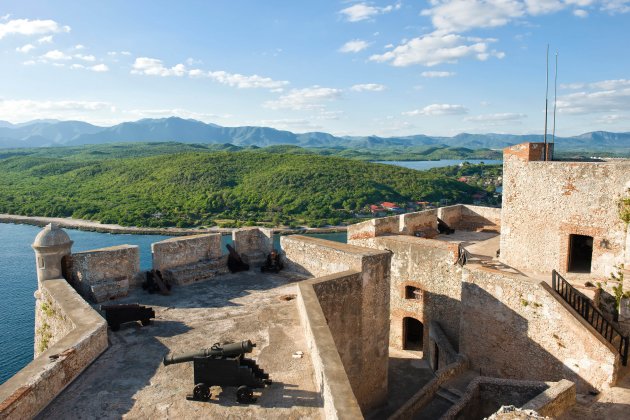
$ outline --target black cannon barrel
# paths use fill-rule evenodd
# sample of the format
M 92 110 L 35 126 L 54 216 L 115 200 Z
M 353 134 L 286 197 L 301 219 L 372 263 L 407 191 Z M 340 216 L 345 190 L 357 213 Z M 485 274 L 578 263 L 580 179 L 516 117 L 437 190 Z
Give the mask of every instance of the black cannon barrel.
M 197 357 L 206 357 L 210 356 L 219 357 L 232 357 L 251 352 L 256 345 L 249 340 L 245 340 L 237 343 L 227 343 L 220 346 L 216 344 L 210 348 L 202 349 L 200 351 L 181 354 L 179 355 L 168 355 L 164 357 L 163 364 L 166 365 L 181 363 L 192 361 Z

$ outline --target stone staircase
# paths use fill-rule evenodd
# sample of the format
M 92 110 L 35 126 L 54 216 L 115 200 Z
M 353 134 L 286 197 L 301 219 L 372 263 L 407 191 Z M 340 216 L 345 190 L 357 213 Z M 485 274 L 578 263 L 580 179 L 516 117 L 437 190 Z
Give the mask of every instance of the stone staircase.
M 468 370 L 453 378 L 441 385 L 435 393 L 433 399 L 417 413 L 413 418 L 419 420 L 435 420 L 439 419 L 454 405 L 462 398 L 468 386 L 478 375 L 478 373 Z
M 163 270 L 162 274 L 165 281 L 175 285 L 186 285 L 211 278 L 215 277 L 218 275 L 229 273 L 227 266 L 227 254 L 218 258 L 200 261 L 195 263 L 185 265 Z

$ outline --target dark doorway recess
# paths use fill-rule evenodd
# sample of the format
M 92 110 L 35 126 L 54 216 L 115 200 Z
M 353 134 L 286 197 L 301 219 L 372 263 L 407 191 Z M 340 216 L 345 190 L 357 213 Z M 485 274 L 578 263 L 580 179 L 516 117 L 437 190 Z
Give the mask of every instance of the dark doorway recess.
M 422 350 L 423 346 L 423 324 L 416 319 L 409 317 L 405 317 L 403 320 L 403 349 L 408 350 Z
M 591 273 L 591 267 L 593 247 L 593 237 L 589 236 L 574 234 L 576 235 L 570 235 L 569 240 L 569 252 L 568 271 L 572 272 Z

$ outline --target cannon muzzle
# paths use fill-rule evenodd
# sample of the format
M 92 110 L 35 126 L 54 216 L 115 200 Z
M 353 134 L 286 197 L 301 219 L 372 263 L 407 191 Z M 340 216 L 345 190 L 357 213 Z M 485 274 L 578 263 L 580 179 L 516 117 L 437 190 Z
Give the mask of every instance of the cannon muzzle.
M 219 343 L 214 344 L 211 348 L 202 349 L 197 352 L 186 353 L 178 355 L 168 355 L 164 357 L 163 364 L 166 365 L 182 363 L 192 361 L 198 357 L 233 357 L 252 352 L 253 348 L 257 346 L 249 340 L 245 340 L 238 343 L 227 343 L 221 346 Z

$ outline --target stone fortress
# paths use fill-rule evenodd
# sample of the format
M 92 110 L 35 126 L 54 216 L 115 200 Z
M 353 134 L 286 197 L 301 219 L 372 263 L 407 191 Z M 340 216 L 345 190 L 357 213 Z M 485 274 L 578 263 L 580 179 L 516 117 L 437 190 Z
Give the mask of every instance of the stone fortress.
M 630 306 L 623 294 L 623 264 L 630 268 L 630 232 L 619 216 L 618 203 L 630 190 L 630 160 L 577 162 L 545 160 L 543 143 L 524 143 L 504 150 L 504 192 L 502 209 L 459 205 L 371 220 L 348 227 L 348 245 L 299 235 L 280 238 L 285 269 L 277 274 L 261 274 L 258 269 L 272 248 L 272 231 L 256 228 L 234 231 L 234 248 L 253 270 L 229 275 L 219 233 L 174 238 L 152 244 L 153 265 L 175 286 L 170 296 L 150 295 L 140 289 L 145 274 L 140 271 L 138 247 L 126 245 L 72 254 L 70 236 L 54 225 L 47 226 L 34 240 L 39 288 L 36 293 L 35 359 L 0 387 L 0 418 L 145 418 L 267 418 L 482 419 L 509 404 L 540 418 L 621 418 L 630 412 L 627 358 Z M 239 405 L 225 389 L 209 402 L 191 402 L 183 398 L 193 385 L 191 365 L 161 366 L 161 358 L 168 353 L 193 351 L 213 344 L 250 339 L 258 344 L 253 356 L 275 381 L 250 405 Z M 137 302 L 154 307 L 157 317 L 151 325 L 127 324 L 113 333 L 98 310 L 100 302 L 123 303 Z M 509 414 L 495 414 L 495 418 L 514 418 Z

